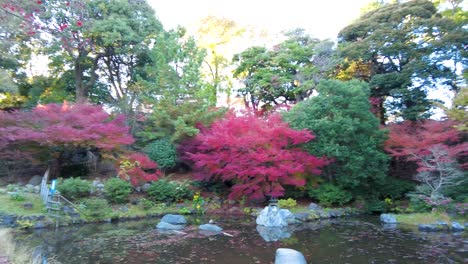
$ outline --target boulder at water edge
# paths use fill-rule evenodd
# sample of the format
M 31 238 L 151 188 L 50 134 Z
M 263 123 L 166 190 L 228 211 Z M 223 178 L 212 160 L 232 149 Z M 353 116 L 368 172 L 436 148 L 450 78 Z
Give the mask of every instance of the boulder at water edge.
M 381 214 L 380 217 L 380 221 L 386 224 L 396 224 L 397 222 L 397 221 L 394 215 L 390 214 Z
M 464 231 L 465 227 L 464 229 L 464 226 L 457 222 L 452 222 L 452 224 L 451 229 L 456 232 Z
M 289 210 L 285 209 L 279 209 L 278 207 L 274 206 L 266 206 L 260 213 L 256 219 L 257 226 L 258 225 L 259 225 L 267 227 L 283 227 L 287 226 L 289 221 L 294 220 L 294 216 Z
M 175 225 L 182 225 L 187 223 L 187 222 L 184 216 L 182 215 L 167 214 L 166 216 L 165 214 L 161 220 L 161 222 L 164 222 Z
M 305 264 L 307 263 L 305 259 L 305 258 L 301 252 L 292 249 L 284 248 L 280 248 L 276 250 L 275 260 L 275 264 Z

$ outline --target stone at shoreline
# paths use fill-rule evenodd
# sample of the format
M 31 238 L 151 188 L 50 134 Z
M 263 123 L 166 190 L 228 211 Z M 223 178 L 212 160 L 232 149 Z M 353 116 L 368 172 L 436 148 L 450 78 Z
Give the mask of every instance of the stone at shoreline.
M 182 215 L 166 214 L 166 216 L 165 214 L 161 220 L 161 222 L 165 222 L 174 225 L 182 225 L 187 223 L 187 222 L 184 216 Z
M 202 224 L 204 225 L 200 225 L 199 228 L 200 230 L 209 231 L 214 233 L 218 233 L 222 232 L 223 228 L 220 227 L 216 225 L 212 224 Z
M 165 222 L 161 221 L 161 223 L 160 221 L 156 227 L 157 229 L 174 230 L 180 230 L 184 228 L 186 226 L 177 224 L 172 224 Z
M 381 214 L 380 217 L 380 221 L 386 224 L 394 224 L 398 223 L 394 215 L 392 214 Z
M 308 219 L 309 221 L 310 213 L 306 212 L 302 212 L 300 213 L 294 213 L 294 217 L 299 220 L 303 222 L 307 221 Z
M 40 185 L 42 181 L 42 177 L 38 175 L 34 175 L 28 182 L 28 184 L 32 185 L 34 188 L 34 186 L 38 186 Z
M 301 252 L 292 249 L 286 248 L 280 248 L 276 250 L 275 259 L 275 264 L 305 264 L 307 263 L 304 256 Z
M 420 231 L 431 232 L 435 232 L 440 231 L 440 227 L 439 229 L 438 225 L 432 224 L 419 224 L 418 226 L 418 230 Z
M 2 225 L 8 227 L 14 227 L 16 225 L 16 221 L 17 217 L 16 215 L 2 215 L 0 221 L 0 225 Z
M 310 203 L 308 209 L 314 211 L 323 209 L 321 207 L 321 206 L 318 205 L 314 203 Z
M 258 225 L 259 225 L 267 227 L 283 227 L 288 225 L 288 221 L 292 221 L 294 220 L 294 216 L 289 210 L 285 209 L 279 209 L 278 207 L 274 206 L 266 206 L 260 213 L 256 219 L 257 226 Z
M 456 232 L 463 231 L 464 231 L 465 227 L 459 223 L 457 222 L 452 222 L 451 229 Z

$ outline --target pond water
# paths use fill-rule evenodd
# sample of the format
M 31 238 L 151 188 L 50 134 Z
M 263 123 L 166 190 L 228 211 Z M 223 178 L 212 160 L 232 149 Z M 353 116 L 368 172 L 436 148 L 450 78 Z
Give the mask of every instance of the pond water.
M 282 247 L 292 248 L 302 252 L 309 263 L 468 263 L 468 237 L 466 233 L 455 234 L 445 233 L 424 233 L 407 229 L 390 229 L 382 227 L 375 217 L 331 220 L 307 223 L 290 227 L 281 234 L 282 240 L 266 242 L 262 237 L 275 236 L 270 232 L 259 234 L 254 219 L 218 219 L 217 224 L 234 237 L 223 235 L 209 236 L 199 233 L 196 224 L 207 220 L 191 219 L 192 225 L 183 230 L 185 234 L 160 232 L 154 228 L 160 219 L 103 224 L 93 224 L 61 228 L 56 230 L 39 230 L 18 233 L 16 238 L 27 246 L 36 248 L 36 252 L 42 252 L 65 264 L 86 263 L 130 263 L 134 264 L 155 263 L 221 263 L 225 264 L 258 263 L 273 263 L 276 249 Z

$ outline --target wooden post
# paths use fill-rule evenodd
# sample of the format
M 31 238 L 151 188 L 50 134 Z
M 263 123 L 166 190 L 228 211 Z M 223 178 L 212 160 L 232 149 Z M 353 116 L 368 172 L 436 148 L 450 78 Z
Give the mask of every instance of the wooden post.
M 49 177 L 50 169 L 49 165 L 43 177 L 41 184 L 40 194 L 42 199 L 45 204 L 47 204 L 48 197 L 48 193 L 49 191 L 47 186 L 47 182 Z

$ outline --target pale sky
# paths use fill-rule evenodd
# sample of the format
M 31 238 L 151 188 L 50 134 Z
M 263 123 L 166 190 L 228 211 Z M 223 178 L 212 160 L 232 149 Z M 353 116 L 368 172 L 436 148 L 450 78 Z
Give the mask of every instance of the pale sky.
M 163 24 L 166 29 L 173 28 L 178 25 L 189 28 L 196 22 L 209 15 L 228 18 L 238 22 L 240 26 L 252 25 L 261 29 L 266 29 L 273 34 L 281 31 L 300 27 L 306 29 L 311 36 L 322 39 L 328 38 L 335 39 L 338 32 L 353 20 L 359 17 L 360 9 L 372 0 L 255 0 L 231 0 L 227 1 L 221 0 L 148 0 L 149 4 L 155 9 L 157 16 Z

